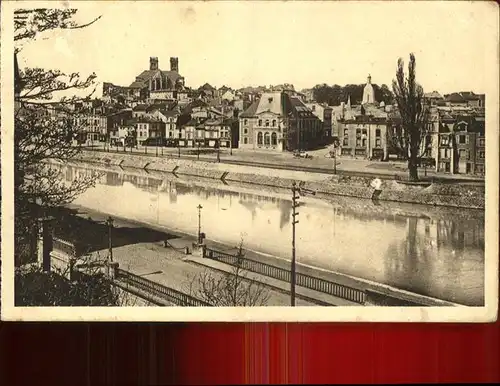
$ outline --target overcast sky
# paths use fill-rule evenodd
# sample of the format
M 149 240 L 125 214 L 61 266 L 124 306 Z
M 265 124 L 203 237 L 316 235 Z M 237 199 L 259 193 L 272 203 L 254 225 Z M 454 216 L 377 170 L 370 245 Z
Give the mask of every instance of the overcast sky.
M 88 21 L 101 14 L 100 21 L 85 29 L 45 34 L 36 41 L 25 44 L 19 58 L 21 66 L 56 68 L 69 72 L 96 73 L 99 80 L 128 86 L 141 71 L 149 68 L 149 56 L 158 56 L 161 70 L 169 70 L 169 57 L 178 56 L 180 74 L 186 77 L 186 86 L 197 87 L 207 82 L 219 88 L 223 84 L 235 87 L 289 83 L 293 83 L 297 89 L 308 88 L 320 83 L 334 84 L 363 83 L 370 72 L 373 83 L 390 85 L 395 73 L 398 56 L 408 60 L 409 53 L 414 51 L 417 61 L 417 79 L 427 92 L 434 90 L 444 93 L 466 90 L 482 93 L 492 86 L 492 70 L 498 72 L 497 51 L 498 9 L 493 2 L 314 2 L 174 2 L 123 2 L 115 3 L 99 1 L 94 3 L 74 2 L 70 6 L 79 8 L 79 20 Z

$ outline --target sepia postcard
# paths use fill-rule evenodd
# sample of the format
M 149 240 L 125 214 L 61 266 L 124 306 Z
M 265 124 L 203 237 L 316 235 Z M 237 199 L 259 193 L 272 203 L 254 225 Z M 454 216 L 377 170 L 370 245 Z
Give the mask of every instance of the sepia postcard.
M 1 254 L 1 320 L 14 321 L 221 321 L 494 322 L 498 314 L 499 11 L 495 2 L 433 1 L 3 1 L 1 5 L 1 170 L 2 181 Z

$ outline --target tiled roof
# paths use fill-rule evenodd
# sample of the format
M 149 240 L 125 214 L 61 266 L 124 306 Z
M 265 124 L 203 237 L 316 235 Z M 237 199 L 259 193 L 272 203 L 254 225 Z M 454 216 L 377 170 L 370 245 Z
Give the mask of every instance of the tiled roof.
M 246 110 L 239 116 L 245 118 L 256 116 L 255 115 L 256 111 L 259 104 L 259 101 L 257 100 L 250 105 L 247 110 Z
M 197 120 L 193 118 L 194 119 L 190 119 L 184 126 L 197 126 L 199 124 L 198 120 Z
M 436 91 L 432 91 L 432 92 L 424 94 L 424 97 L 430 99 L 443 99 L 443 97 Z
M 477 95 L 472 92 L 463 92 L 463 91 L 459 93 L 464 99 L 468 101 L 471 100 L 478 100 L 480 99 L 478 95 Z
M 133 88 L 142 88 L 147 86 L 150 79 L 159 71 L 161 71 L 162 75 L 166 78 L 171 80 L 174 85 L 177 80 L 181 77 L 178 72 L 173 71 L 151 70 L 146 70 L 137 76 L 135 81 L 128 87 Z
M 450 102 L 455 103 L 465 102 L 466 100 L 458 93 L 451 93 L 453 94 L 449 94 L 445 99 Z
M 208 83 L 206 83 L 200 87 L 199 90 L 202 90 L 215 91 L 216 89 Z
M 164 111 L 162 111 L 162 114 L 166 117 L 174 117 L 180 115 L 180 111 L 176 108 L 173 108 L 175 109 Z
M 148 105 L 144 104 L 140 104 L 136 105 L 133 109 L 133 111 L 147 111 L 148 107 Z
M 303 114 L 313 114 L 309 110 L 299 99 L 291 97 L 287 94 L 283 92 L 266 92 L 246 110 L 239 117 L 252 117 L 264 112 L 271 112 L 278 115 L 287 116 L 292 113 L 297 113 L 300 109 Z

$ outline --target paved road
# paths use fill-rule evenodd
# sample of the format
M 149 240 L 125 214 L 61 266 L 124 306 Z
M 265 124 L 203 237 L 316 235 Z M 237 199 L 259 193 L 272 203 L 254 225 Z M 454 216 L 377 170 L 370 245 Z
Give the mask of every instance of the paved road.
M 162 241 L 141 241 L 135 238 L 128 243 L 123 239 L 127 234 L 131 235 L 129 230 L 135 228 L 143 228 L 142 224 L 118 218 L 114 218 L 115 231 L 122 241 L 119 246 L 113 248 L 113 261 L 118 262 L 120 268 L 182 292 L 188 293 L 191 282 L 195 292 L 198 281 L 193 278 L 207 271 L 207 267 L 185 261 L 186 255 L 180 251 L 187 246 L 191 246 L 195 238 L 188 235 L 177 234 L 179 237 L 169 242 L 177 248 L 165 248 Z M 268 289 L 269 295 L 268 306 L 288 306 L 290 302 L 290 295 L 278 290 Z M 86 218 L 90 217 L 97 222 L 103 223 L 108 215 L 74 205 L 69 205 L 73 209 L 78 209 L 80 216 Z M 319 304 L 297 297 L 297 306 L 316 306 Z M 101 256 L 107 256 L 107 250 L 103 249 L 96 252 Z M 215 278 L 220 276 L 219 271 L 211 272 Z M 121 233 L 120 229 L 127 230 Z
M 306 171 L 306 172 L 334 174 L 334 160 L 327 157 L 328 149 L 324 148 L 308 152 L 314 157 L 310 159 L 295 159 L 291 153 L 282 152 L 251 151 L 233 148 L 231 156 L 228 149 L 221 149 L 219 157 L 221 163 L 248 165 L 278 169 Z M 404 179 L 408 175 L 406 163 L 402 162 L 388 162 L 372 161 L 364 159 L 342 158 L 336 159 L 336 174 L 369 177 L 377 177 L 385 179 L 393 179 L 396 174 Z M 457 182 L 484 185 L 484 178 L 468 175 L 453 175 L 438 173 L 432 170 L 422 168 L 418 171 L 422 178 L 431 178 L 436 181 L 453 183 Z M 130 147 L 126 152 L 119 148 L 111 148 L 111 153 L 139 154 L 154 157 L 178 157 L 179 148 L 161 148 L 140 146 L 130 151 Z M 217 152 L 213 149 L 202 149 L 200 155 L 196 155 L 197 148 L 181 148 L 181 158 L 212 162 L 217 162 Z M 105 151 L 103 145 L 100 144 L 86 150 Z

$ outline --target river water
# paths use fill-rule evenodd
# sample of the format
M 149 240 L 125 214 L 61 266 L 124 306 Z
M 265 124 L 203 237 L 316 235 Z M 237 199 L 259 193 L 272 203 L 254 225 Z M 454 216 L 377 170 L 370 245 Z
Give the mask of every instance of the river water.
M 484 215 L 475 211 L 460 210 L 460 217 L 455 216 L 456 210 L 437 215 L 427 215 L 437 209 L 414 205 L 417 215 L 401 214 L 400 205 L 392 204 L 377 212 L 373 201 L 358 199 L 329 199 L 303 198 L 297 228 L 296 254 L 299 262 L 323 269 L 339 272 L 428 296 L 472 306 L 483 306 L 484 299 Z M 284 190 L 282 194 L 265 191 L 257 186 L 253 187 L 207 186 L 214 183 L 175 182 L 166 178 L 134 175 L 132 171 L 111 170 L 103 173 L 95 187 L 89 189 L 73 202 L 78 205 L 128 219 L 193 234 L 198 232 L 198 205 L 202 204 L 201 217 L 202 230 L 209 238 L 235 247 L 243 237 L 245 248 L 287 259 L 291 258 L 291 196 Z M 78 175 L 92 172 L 94 167 L 90 165 L 82 166 L 63 166 L 65 179 L 70 181 Z

